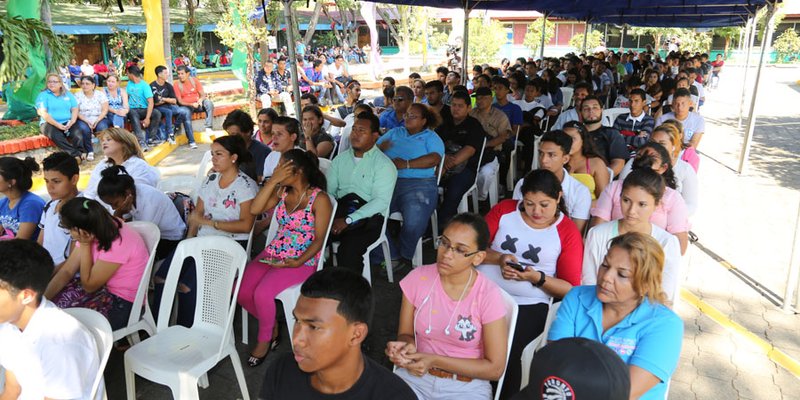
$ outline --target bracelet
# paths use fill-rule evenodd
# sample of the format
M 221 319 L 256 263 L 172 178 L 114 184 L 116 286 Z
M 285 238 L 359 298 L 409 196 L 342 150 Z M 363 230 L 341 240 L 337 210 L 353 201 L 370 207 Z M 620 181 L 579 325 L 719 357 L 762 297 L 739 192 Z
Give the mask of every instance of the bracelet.
M 540 279 L 536 282 L 532 283 L 536 288 L 540 287 L 544 284 L 546 280 L 546 276 L 544 272 L 538 270 L 536 271 L 540 273 Z
M 406 169 L 410 169 L 410 160 L 406 160 Z
M 214 221 L 213 224 L 213 228 L 218 230 L 218 221 Z

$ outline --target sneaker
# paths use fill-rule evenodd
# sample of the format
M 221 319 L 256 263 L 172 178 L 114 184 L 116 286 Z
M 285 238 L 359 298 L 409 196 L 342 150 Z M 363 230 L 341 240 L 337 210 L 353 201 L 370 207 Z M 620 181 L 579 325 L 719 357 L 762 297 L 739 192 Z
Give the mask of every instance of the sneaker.
M 145 146 L 142 146 L 142 151 L 144 152 L 148 152 L 150 149 L 147 145 L 143 145 Z
M 206 127 L 205 130 L 206 133 L 210 134 L 214 132 L 212 128 L 210 127 Z
M 89 152 L 86 157 L 87 161 L 94 161 L 94 154 L 93 152 Z
M 198 147 L 196 143 L 192 142 L 193 143 L 189 143 L 190 150 L 191 149 L 197 149 Z
M 174 145 L 176 144 L 175 137 L 172 135 L 171 135 L 168 137 L 168 141 L 170 145 Z

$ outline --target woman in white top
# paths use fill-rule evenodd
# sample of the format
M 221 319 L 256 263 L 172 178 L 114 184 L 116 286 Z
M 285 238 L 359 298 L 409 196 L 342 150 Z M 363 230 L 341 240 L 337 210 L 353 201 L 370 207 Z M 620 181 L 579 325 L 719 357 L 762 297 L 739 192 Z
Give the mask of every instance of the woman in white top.
M 688 163 L 680 158 L 682 147 L 682 139 L 679 131 L 670 125 L 664 124 L 654 129 L 650 137 L 650 141 L 660 144 L 667 150 L 671 157 L 673 165 L 672 169 L 674 174 L 676 189 L 683 198 L 690 216 L 694 214 L 697 209 L 699 201 L 699 184 L 697 174 L 693 167 Z M 632 171 L 633 157 L 626 164 L 620 174 L 619 179 L 623 180 Z
M 76 122 L 76 127 L 80 130 L 83 140 L 84 152 L 87 153 L 87 160 L 94 161 L 94 156 L 92 140 L 93 136 L 110 127 L 106 118 L 109 107 L 108 99 L 102 91 L 96 90 L 94 80 L 88 76 L 81 76 L 80 81 L 81 91 L 75 95 L 79 108 L 78 118 Z
M 98 186 L 98 197 L 105 203 L 112 207 L 114 216 L 125 220 L 144 221 L 151 222 L 158 226 L 161 235 L 156 254 L 156 260 L 162 259 L 173 251 L 184 237 L 186 232 L 186 225 L 174 204 L 166 194 L 151 186 L 135 183 L 133 178 L 129 175 L 123 166 L 112 166 L 102 172 L 102 178 Z
M 597 271 L 607 252 L 610 240 L 617 236 L 630 232 L 636 232 L 650 235 L 660 243 L 664 251 L 665 261 L 662 278 L 662 287 L 670 302 L 673 302 L 679 288 L 681 251 L 679 242 L 676 236 L 649 222 L 650 218 L 664 194 L 666 187 L 664 178 L 655 171 L 648 169 L 637 169 L 630 173 L 623 183 L 620 199 L 620 203 L 623 216 L 621 219 L 607 222 L 598 225 L 589 230 L 585 243 L 581 283 L 585 285 L 593 285 L 597 283 Z
M 84 197 L 97 200 L 97 187 L 102 176 L 102 171 L 114 165 L 124 166 L 128 174 L 138 183 L 156 187 L 160 178 L 160 174 L 157 168 L 149 165 L 145 160 L 136 136 L 122 128 L 111 127 L 102 132 L 99 136 L 103 152 L 107 159 L 98 163 L 92 173 L 87 187 L 83 192 Z

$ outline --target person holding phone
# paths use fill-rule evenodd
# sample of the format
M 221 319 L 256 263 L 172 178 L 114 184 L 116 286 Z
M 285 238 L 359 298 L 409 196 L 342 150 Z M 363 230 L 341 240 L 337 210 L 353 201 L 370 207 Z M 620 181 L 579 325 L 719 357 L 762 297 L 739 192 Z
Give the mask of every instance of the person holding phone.
M 523 197 L 519 202 L 512 199 L 501 201 L 485 217 L 490 230 L 491 243 L 484 261 L 477 269 L 511 295 L 519 305 L 519 314 L 508 360 L 519 360 L 525 346 L 543 331 L 551 297 L 563 298 L 572 287 L 580 284 L 583 254 L 581 235 L 574 223 L 567 215 L 561 183 L 554 173 L 547 169 L 533 170 L 525 177 L 521 188 Z M 512 362 L 508 364 L 501 398 L 508 398 L 518 390 L 521 377 L 521 363 Z

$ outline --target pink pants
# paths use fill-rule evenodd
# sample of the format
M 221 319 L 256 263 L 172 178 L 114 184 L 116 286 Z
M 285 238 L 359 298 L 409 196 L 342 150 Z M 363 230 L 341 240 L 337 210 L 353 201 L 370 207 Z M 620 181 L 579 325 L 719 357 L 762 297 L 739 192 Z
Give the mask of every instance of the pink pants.
M 278 294 L 287 288 L 305 281 L 315 271 L 314 267 L 305 265 L 295 268 L 275 268 L 259 262 L 257 257 L 246 266 L 238 296 L 238 303 L 251 314 L 255 315 L 259 321 L 258 342 L 266 342 L 271 340 L 276 317 L 276 310 L 275 299 Z M 287 315 L 287 319 L 291 317 Z

